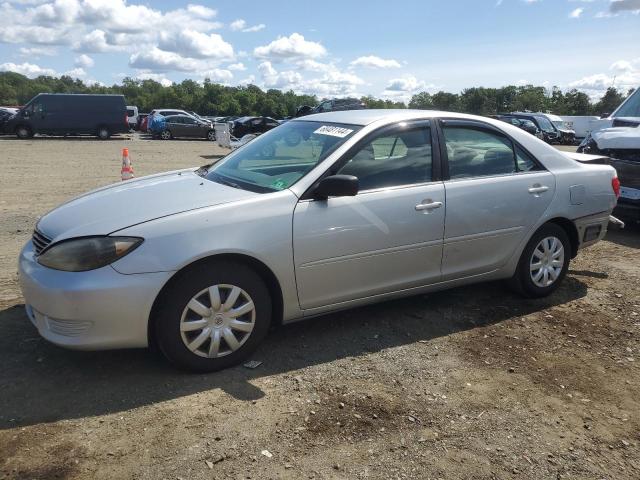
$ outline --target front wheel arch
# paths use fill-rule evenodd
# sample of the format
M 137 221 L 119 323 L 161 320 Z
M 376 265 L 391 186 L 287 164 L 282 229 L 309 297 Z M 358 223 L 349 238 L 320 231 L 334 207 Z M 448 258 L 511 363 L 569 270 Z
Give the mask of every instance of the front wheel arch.
M 183 276 L 188 274 L 192 270 L 206 264 L 213 265 L 218 262 L 230 262 L 239 263 L 247 266 L 256 272 L 266 285 L 271 298 L 272 312 L 272 324 L 277 326 L 282 324 L 283 312 L 283 296 L 281 287 L 277 278 L 271 269 L 265 264 L 256 258 L 242 254 L 228 253 L 230 254 L 217 254 L 194 261 L 176 272 L 166 283 L 159 292 L 155 299 L 149 315 L 147 333 L 149 347 L 153 349 L 157 349 L 154 320 L 159 307 L 166 291 Z

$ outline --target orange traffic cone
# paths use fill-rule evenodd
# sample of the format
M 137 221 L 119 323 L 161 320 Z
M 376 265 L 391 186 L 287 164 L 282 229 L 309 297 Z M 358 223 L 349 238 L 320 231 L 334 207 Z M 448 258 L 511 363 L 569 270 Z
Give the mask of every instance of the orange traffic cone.
M 132 165 L 129 156 L 128 148 L 123 148 L 122 153 L 122 157 L 121 180 L 123 181 L 128 180 L 134 178 L 134 173 Z

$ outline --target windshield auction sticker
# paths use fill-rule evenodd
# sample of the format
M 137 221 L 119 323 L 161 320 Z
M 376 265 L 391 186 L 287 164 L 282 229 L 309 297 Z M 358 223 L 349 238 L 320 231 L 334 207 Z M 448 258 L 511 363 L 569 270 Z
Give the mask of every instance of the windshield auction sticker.
M 343 138 L 353 132 L 353 130 L 346 128 L 334 126 L 323 126 L 314 131 L 315 135 L 316 134 L 333 136 Z

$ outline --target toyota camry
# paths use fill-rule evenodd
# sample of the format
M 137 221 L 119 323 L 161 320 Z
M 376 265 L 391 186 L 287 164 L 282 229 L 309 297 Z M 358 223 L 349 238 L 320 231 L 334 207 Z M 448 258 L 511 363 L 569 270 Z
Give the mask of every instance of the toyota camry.
M 286 122 L 227 155 L 218 164 L 149 176 L 98 189 L 71 200 L 43 216 L 19 257 L 19 274 L 28 316 L 44 338 L 58 345 L 79 349 L 105 349 L 156 346 L 177 366 L 196 371 L 213 371 L 233 365 L 252 354 L 271 326 L 379 301 L 477 282 L 504 279 L 519 293 L 530 298 L 549 295 L 559 286 L 577 252 L 603 238 L 620 188 L 613 167 L 580 163 L 519 128 L 497 120 L 455 113 L 403 110 L 353 110 L 310 115 Z

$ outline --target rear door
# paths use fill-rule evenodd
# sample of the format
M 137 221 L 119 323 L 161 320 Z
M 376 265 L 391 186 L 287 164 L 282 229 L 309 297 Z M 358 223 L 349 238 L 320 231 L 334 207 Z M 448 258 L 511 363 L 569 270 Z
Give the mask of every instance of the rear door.
M 445 163 L 446 215 L 443 254 L 443 280 L 491 272 L 501 267 L 507 262 L 523 239 L 530 235 L 532 228 L 548 207 L 555 193 L 555 177 L 547 171 L 525 150 L 499 129 L 491 125 L 475 121 L 445 120 L 441 122 L 443 152 Z

